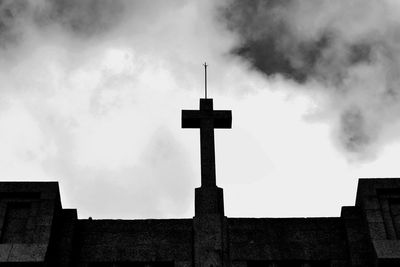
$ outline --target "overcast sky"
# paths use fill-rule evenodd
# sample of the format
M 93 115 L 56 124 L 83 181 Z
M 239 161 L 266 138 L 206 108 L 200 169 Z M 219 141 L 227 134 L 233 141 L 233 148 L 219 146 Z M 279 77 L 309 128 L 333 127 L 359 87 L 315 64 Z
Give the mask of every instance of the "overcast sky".
M 204 90 L 202 62 L 209 62 L 209 97 L 214 98 L 214 109 L 231 109 L 233 114 L 233 128 L 216 130 L 217 184 L 224 189 L 226 215 L 233 217 L 278 217 L 339 216 L 341 206 L 354 205 L 358 177 L 400 177 L 399 155 L 400 151 L 400 2 L 396 0 L 301 0 L 167 0 L 6 0 L 0 2 L 0 176 L 2 180 L 31 181 L 59 181 L 63 208 L 77 208 L 79 218 L 159 218 L 192 217 L 194 213 L 194 188 L 200 186 L 199 130 L 181 129 L 181 109 L 197 109 Z

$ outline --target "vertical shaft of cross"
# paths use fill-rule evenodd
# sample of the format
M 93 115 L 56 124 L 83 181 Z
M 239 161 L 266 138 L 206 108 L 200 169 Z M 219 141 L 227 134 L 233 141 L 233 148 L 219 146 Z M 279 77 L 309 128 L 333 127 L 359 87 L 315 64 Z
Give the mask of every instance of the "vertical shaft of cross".
M 216 179 L 215 156 L 214 131 L 214 124 L 212 119 L 203 119 L 200 123 L 200 130 L 201 164 L 201 187 L 212 187 L 216 186 Z M 204 110 L 206 105 L 203 105 L 199 110 Z M 210 111 L 212 113 L 212 105 Z

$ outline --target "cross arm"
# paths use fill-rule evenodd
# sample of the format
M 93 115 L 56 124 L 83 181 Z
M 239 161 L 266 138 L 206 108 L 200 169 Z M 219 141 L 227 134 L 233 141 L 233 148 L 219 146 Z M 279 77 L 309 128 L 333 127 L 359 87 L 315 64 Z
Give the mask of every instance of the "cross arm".
M 213 112 L 214 128 L 231 128 L 232 126 L 232 112 L 229 110 L 218 110 Z
M 213 128 L 231 128 L 232 122 L 232 114 L 230 110 L 203 111 L 195 110 L 182 110 L 182 128 L 200 128 L 202 120 L 213 120 Z
M 182 110 L 182 117 L 181 115 L 182 121 L 182 128 L 200 128 L 200 123 L 201 117 L 198 110 Z

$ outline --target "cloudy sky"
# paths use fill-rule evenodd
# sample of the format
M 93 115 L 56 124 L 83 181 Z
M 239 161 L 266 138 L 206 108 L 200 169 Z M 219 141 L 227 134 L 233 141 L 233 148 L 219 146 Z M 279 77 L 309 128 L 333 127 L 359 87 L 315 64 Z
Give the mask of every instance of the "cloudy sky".
M 233 129 L 216 131 L 217 184 L 224 189 L 226 215 L 233 217 L 339 216 L 341 206 L 354 205 L 358 177 L 400 177 L 398 158 L 400 150 L 400 2 L 396 0 L 220 0 L 146 0 L 2 0 L 0 5 L 0 176 L 2 180 L 59 181 L 63 207 L 78 209 L 79 218 L 152 218 L 193 217 L 194 188 L 200 186 L 199 130 L 180 129 L 181 109 L 197 109 L 204 89 L 202 62 L 209 62 L 209 96 L 213 98 L 215 109 L 231 109 L 233 113 Z

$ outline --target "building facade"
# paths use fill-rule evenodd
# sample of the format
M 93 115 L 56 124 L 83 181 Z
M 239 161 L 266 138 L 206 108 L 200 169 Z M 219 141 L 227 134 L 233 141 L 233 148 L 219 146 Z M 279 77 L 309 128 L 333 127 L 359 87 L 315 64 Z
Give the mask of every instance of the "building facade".
M 231 111 L 214 111 L 212 99 L 200 99 L 200 110 L 182 110 L 182 128 L 200 128 L 202 186 L 195 189 L 195 217 L 186 219 L 119 220 L 104 220 L 78 219 L 76 209 L 63 209 L 61 205 L 58 182 L 0 182 L 0 266 L 62 266 L 99 267 L 298 267 L 331 267 L 370 266 L 389 267 L 400 266 L 400 179 L 359 179 L 355 206 L 343 207 L 340 217 L 318 218 L 227 218 L 224 213 L 223 190 L 216 186 L 214 151 L 214 128 L 231 128 Z

